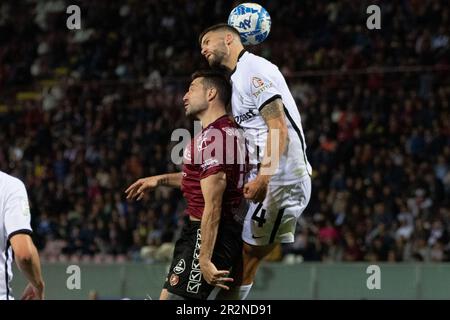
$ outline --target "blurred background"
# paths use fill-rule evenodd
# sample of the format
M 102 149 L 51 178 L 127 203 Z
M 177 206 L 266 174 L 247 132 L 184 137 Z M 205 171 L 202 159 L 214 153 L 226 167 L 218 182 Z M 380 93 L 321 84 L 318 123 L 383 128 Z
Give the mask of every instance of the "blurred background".
M 130 298 L 158 297 L 173 250 L 173 245 L 184 223 L 184 201 L 179 190 L 161 188 L 149 194 L 140 202 L 126 202 L 123 190 L 138 178 L 178 170 L 169 157 L 172 149 L 171 134 L 175 128 L 192 128 L 192 121 L 185 119 L 182 99 L 194 70 L 208 67 L 200 52 L 197 37 L 204 28 L 226 20 L 232 8 L 243 1 L 172 0 L 76 1 L 2 0 L 0 4 L 0 169 L 23 180 L 28 190 L 32 215 L 33 239 L 40 252 L 49 299 Z M 300 111 L 306 137 L 308 158 L 313 167 L 313 191 L 310 204 L 299 220 L 295 243 L 278 247 L 261 269 L 250 298 L 272 299 L 371 298 L 450 298 L 450 162 L 450 82 L 449 5 L 445 0 L 353 1 L 284 0 L 280 1 L 256 1 L 267 9 L 273 19 L 269 38 L 260 45 L 246 48 L 277 64 L 287 80 Z M 373 264 L 382 266 L 382 290 L 368 290 L 366 267 Z M 81 266 L 82 287 L 79 291 L 66 288 L 68 265 Z M 368 30 L 366 9 L 371 3 L 381 7 L 381 30 Z M 81 8 L 81 30 L 68 30 L 66 8 L 74 3 Z M 24 283 L 17 269 L 13 282 L 17 297 Z

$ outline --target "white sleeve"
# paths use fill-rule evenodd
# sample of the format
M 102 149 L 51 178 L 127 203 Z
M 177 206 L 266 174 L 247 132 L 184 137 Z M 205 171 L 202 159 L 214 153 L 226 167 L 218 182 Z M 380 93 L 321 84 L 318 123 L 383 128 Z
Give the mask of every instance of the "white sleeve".
M 250 72 L 248 81 L 250 82 L 250 95 L 256 107 L 257 107 L 260 112 L 264 106 L 276 99 L 282 97 L 280 92 L 276 86 L 276 77 L 279 72 L 273 65 L 269 65 L 261 64 L 254 63 Z
M 5 198 L 6 200 L 4 210 L 4 223 L 8 240 L 13 234 L 22 233 L 31 234 L 32 231 L 30 223 L 30 211 L 27 193 L 24 184 L 20 181 L 15 180 L 11 185 L 11 188 L 8 190 Z

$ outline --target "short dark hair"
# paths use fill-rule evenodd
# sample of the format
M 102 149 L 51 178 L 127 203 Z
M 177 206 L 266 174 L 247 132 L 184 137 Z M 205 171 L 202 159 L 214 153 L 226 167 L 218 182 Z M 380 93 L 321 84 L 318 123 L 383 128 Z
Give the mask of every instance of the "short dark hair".
M 230 102 L 231 98 L 231 86 L 226 73 L 222 71 L 218 70 L 200 70 L 191 75 L 192 80 L 195 80 L 197 78 L 203 78 L 202 82 L 205 88 L 216 88 L 218 95 L 220 101 L 227 107 Z
M 216 24 L 205 29 L 200 35 L 198 40 L 199 42 L 200 47 L 201 45 L 202 39 L 206 33 L 211 32 L 209 31 L 226 30 L 233 33 L 238 37 L 238 38 L 240 42 L 240 35 L 238 30 L 232 26 L 229 25 L 225 23 L 218 23 L 220 24 Z

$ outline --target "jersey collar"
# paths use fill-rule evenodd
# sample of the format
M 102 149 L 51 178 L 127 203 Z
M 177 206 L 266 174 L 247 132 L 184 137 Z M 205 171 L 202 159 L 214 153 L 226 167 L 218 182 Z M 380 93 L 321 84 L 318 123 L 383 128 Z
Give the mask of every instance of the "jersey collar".
M 242 49 L 238 56 L 236 65 L 232 71 L 231 70 L 230 76 L 231 78 L 231 75 L 235 72 L 237 67 L 237 63 L 238 63 L 240 59 L 246 51 L 245 49 Z

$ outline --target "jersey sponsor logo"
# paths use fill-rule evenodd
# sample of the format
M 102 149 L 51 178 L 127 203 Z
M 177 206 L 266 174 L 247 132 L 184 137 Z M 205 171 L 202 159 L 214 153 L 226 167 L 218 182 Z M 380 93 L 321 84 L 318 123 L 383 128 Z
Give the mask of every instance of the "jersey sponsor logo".
M 264 85 L 264 81 L 257 77 L 253 77 L 252 79 L 252 83 L 255 88 L 258 88 L 263 86 Z
M 181 259 L 173 269 L 174 273 L 178 274 L 182 274 L 180 273 L 184 272 L 186 266 L 185 261 L 184 259 Z
M 256 92 L 252 93 L 252 95 L 256 98 L 263 92 L 268 89 L 272 87 L 273 87 L 273 83 L 272 82 L 268 82 L 270 83 L 265 84 L 259 88 Z
M 247 121 L 251 119 L 257 115 L 254 112 L 255 109 L 251 109 L 247 112 L 242 114 L 240 114 L 234 117 L 236 122 L 236 123 L 240 124 L 245 121 Z
M 172 286 L 174 286 L 178 284 L 179 280 L 179 276 L 175 274 L 172 274 L 170 278 L 169 283 Z
M 219 164 L 219 161 L 217 159 L 213 158 L 209 158 L 208 160 L 207 158 L 201 166 L 202 169 L 205 170 L 206 170 Z

